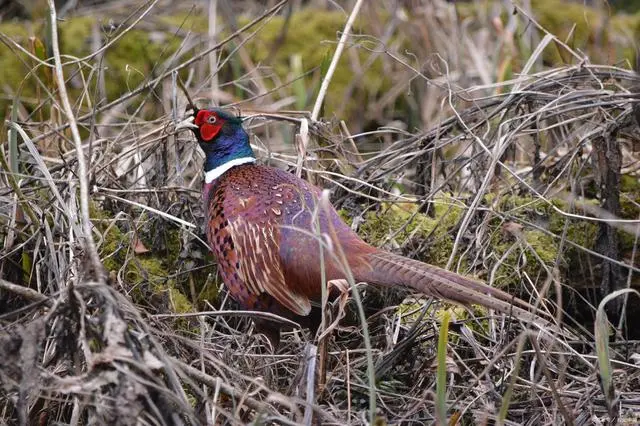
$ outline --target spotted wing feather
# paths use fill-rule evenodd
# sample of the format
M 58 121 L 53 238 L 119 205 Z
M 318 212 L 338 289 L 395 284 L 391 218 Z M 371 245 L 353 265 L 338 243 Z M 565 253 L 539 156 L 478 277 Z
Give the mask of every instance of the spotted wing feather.
M 229 229 L 240 261 L 238 270 L 239 278 L 246 284 L 248 291 L 256 295 L 266 293 L 273 297 L 281 304 L 297 315 L 305 316 L 310 313 L 311 307 L 309 299 L 288 286 L 284 276 L 282 263 L 279 254 L 279 224 L 269 220 L 265 223 L 257 224 L 248 220 L 251 215 L 250 211 L 239 211 L 234 221 L 230 222 Z

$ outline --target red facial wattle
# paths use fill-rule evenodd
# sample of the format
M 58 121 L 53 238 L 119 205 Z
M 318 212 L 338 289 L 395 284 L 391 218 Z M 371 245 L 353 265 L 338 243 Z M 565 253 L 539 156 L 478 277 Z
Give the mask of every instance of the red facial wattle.
M 221 129 L 221 127 L 216 125 L 204 124 L 200 127 L 200 132 L 201 138 L 205 141 L 210 141 L 218 134 Z
M 212 141 L 218 134 L 222 128 L 223 123 L 221 119 L 213 112 L 204 110 L 199 110 L 193 123 L 199 127 L 200 135 L 201 139 L 206 142 Z

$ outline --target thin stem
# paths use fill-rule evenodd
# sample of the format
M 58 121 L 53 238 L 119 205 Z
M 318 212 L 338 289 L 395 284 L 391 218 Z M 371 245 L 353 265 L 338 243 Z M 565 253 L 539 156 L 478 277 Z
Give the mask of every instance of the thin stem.
M 209 63 L 211 75 L 211 97 L 215 104 L 218 105 L 218 78 L 217 74 L 218 66 L 217 55 L 213 50 L 216 44 L 217 22 L 217 0 L 209 0 L 208 23 L 208 28 L 209 36 L 208 40 L 209 48 L 213 51 L 209 56 Z
M 355 5 L 347 21 L 327 72 L 322 82 L 311 116 L 312 121 L 317 121 L 323 101 L 326 95 L 327 90 L 340 58 L 353 24 L 358 14 L 363 1 L 362 0 L 358 0 Z
M 91 225 L 89 213 L 89 194 L 88 171 L 79 131 L 66 88 L 61 59 L 58 39 L 57 26 L 57 18 L 54 0 L 48 0 L 50 12 L 51 30 L 51 41 L 54 60 L 54 70 L 62 106 L 68 122 L 76 149 L 78 166 L 77 175 L 79 181 L 80 197 L 80 206 L 81 210 L 80 219 L 83 233 L 82 238 L 82 244 L 89 255 L 93 268 L 94 277 L 99 281 L 104 281 L 103 270 L 92 236 Z

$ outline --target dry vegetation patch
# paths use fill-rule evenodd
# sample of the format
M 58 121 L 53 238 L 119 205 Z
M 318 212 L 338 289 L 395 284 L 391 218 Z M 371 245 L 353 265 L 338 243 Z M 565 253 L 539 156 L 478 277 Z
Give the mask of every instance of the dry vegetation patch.
M 590 8 L 567 33 L 548 31 L 542 1 L 531 8 L 451 4 L 418 0 L 411 8 L 387 1 L 362 6 L 317 121 L 310 113 L 352 5 L 343 10 L 317 1 L 303 7 L 285 2 L 219 2 L 219 8 L 207 11 L 162 1 L 139 4 L 123 1 L 80 6 L 66 21 L 49 27 L 34 18 L 33 28 L 14 22 L 0 22 L 0 75 L 3 82 L 0 175 L 0 420 L 12 424 L 293 424 L 423 424 L 447 416 L 450 423 L 577 424 L 640 422 L 637 288 L 640 281 L 637 263 L 640 211 L 639 76 L 625 59 L 638 26 L 634 15 L 602 15 Z M 190 135 L 172 132 L 185 106 L 177 81 L 183 80 L 199 104 L 226 103 L 247 115 L 253 146 L 263 162 L 292 170 L 301 166 L 308 179 L 332 190 L 332 200 L 346 220 L 371 244 L 482 279 L 547 309 L 558 322 L 529 324 L 475 307 L 464 309 L 439 302 L 357 286 L 364 303 L 349 302 L 347 317 L 320 343 L 305 330 L 288 331 L 276 351 L 252 328 L 251 313 L 237 311 L 220 283 L 204 237 L 200 192 L 202 156 Z M 619 296 L 607 304 L 611 328 L 598 304 L 610 292 Z M 368 316 L 367 328 L 357 319 L 360 306 Z

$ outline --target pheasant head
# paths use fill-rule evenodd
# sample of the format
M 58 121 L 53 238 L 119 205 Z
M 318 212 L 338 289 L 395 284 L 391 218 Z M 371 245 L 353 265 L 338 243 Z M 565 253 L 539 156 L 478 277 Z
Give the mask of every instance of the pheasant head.
M 242 126 L 242 119 L 218 108 L 206 109 L 195 109 L 185 120 L 178 124 L 176 130 L 183 128 L 190 128 L 194 133 L 205 156 L 205 182 L 210 183 L 232 167 L 237 165 L 256 162 L 256 157 L 250 145 L 248 135 Z

